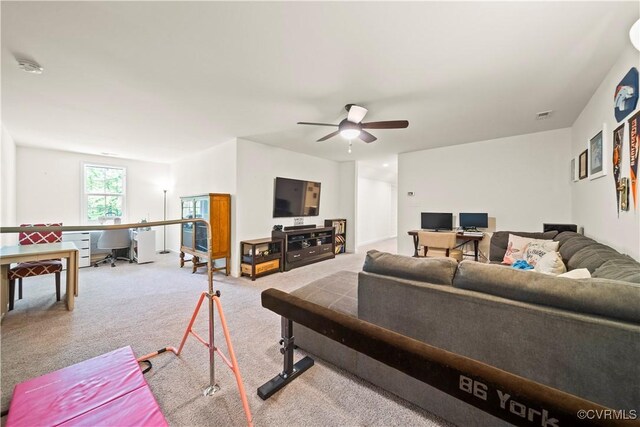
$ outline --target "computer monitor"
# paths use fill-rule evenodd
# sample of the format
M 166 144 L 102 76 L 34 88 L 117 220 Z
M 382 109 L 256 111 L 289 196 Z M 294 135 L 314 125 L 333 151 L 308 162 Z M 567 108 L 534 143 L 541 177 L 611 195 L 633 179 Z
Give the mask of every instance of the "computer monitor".
M 443 213 L 425 212 L 421 212 L 421 228 L 428 230 L 452 230 L 453 226 L 453 213 Z
M 459 213 L 459 224 L 463 229 L 467 229 L 488 228 L 488 213 Z

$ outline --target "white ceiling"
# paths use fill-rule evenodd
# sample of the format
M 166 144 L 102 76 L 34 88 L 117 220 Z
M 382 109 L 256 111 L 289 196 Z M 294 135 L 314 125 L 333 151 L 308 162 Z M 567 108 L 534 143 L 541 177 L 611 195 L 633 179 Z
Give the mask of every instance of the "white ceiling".
M 248 139 L 335 160 L 379 158 L 396 153 L 570 126 L 629 40 L 628 30 L 639 15 L 638 1 L 624 2 L 400 3 L 386 2 L 327 3 L 217 2 L 2 2 L 2 122 L 18 144 L 92 153 L 110 152 L 126 157 L 168 162 L 238 136 Z M 353 155 L 347 154 L 347 142 L 338 137 L 321 144 L 313 142 L 333 129 L 297 126 L 296 121 L 337 122 L 344 117 L 344 104 L 353 102 L 371 110 L 364 121 L 409 119 L 409 129 L 371 131 L 380 139 L 372 144 L 354 143 Z M 37 60 L 46 70 L 40 77 L 19 71 L 14 56 L 25 56 Z M 535 121 L 535 113 L 551 109 L 555 112 L 550 120 Z

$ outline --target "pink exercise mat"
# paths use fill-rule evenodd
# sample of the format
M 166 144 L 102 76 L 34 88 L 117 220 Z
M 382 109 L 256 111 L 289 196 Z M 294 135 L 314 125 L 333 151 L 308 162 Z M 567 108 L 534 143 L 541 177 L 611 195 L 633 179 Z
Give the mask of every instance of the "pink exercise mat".
M 129 426 L 167 426 L 167 423 L 142 373 L 131 348 L 127 346 L 119 349 L 51 373 L 26 381 L 16 385 L 10 407 L 6 426 L 86 426 L 106 425 Z

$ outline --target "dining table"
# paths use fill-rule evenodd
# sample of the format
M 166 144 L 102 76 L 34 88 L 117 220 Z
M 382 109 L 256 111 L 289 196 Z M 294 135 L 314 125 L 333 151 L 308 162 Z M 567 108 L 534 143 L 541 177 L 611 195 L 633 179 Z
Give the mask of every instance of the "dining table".
M 55 259 L 66 259 L 66 308 L 70 311 L 74 310 L 75 298 L 78 294 L 78 249 L 73 242 L 61 242 L 59 243 L 49 243 L 25 245 L 4 246 L 0 248 L 0 275 L 1 279 L 0 300 L 0 315 L 3 319 L 8 310 L 9 296 L 9 285 L 8 274 L 11 264 L 15 263 L 41 261 Z

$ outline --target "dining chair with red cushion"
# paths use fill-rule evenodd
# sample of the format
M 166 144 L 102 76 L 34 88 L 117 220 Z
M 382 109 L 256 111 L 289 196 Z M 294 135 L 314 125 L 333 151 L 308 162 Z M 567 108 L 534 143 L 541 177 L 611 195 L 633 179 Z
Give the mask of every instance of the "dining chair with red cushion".
M 62 260 L 58 259 L 47 260 L 18 263 L 15 267 L 11 268 L 8 273 L 9 285 L 9 310 L 13 310 L 15 295 L 15 281 L 18 280 L 19 290 L 19 299 L 22 299 L 22 278 L 54 273 L 55 274 L 56 294 L 57 301 L 60 301 L 60 274 L 63 268 Z M 40 232 L 30 232 L 25 230 L 19 233 L 19 245 L 25 245 L 51 243 L 57 243 L 62 241 L 62 233 L 58 231 Z M 62 223 L 51 223 L 49 224 L 21 224 L 20 226 L 25 228 L 32 227 L 62 226 Z

